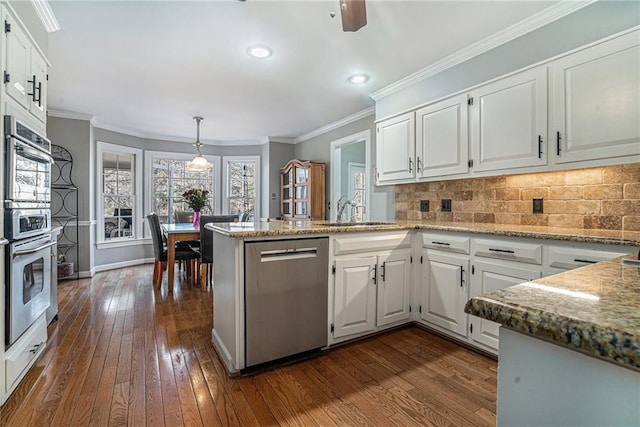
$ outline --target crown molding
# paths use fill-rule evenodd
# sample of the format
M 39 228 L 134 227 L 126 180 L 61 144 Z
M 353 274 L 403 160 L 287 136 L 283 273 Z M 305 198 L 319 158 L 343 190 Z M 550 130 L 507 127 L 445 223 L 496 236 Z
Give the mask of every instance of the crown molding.
M 287 144 L 295 144 L 295 138 L 272 137 L 271 137 L 263 137 L 260 141 L 261 144 L 266 144 L 271 142 Z
M 293 140 L 295 144 L 302 142 L 323 134 L 331 131 L 369 116 L 375 114 L 375 107 L 371 105 L 371 107 L 356 113 L 334 122 L 328 124 L 324 126 L 305 134 L 298 137 Z
M 101 123 L 96 120 L 94 127 L 105 130 L 115 132 L 148 140 L 153 140 L 192 144 L 196 140 L 193 138 L 188 138 L 173 136 L 146 133 L 140 132 L 110 124 Z M 238 146 L 261 145 L 261 140 L 235 141 L 222 141 L 201 139 L 202 145 L 213 146 Z
M 114 132 L 136 137 L 145 139 L 148 136 L 143 133 L 126 128 L 115 125 L 108 124 L 100 122 L 94 118 L 93 124 L 95 128 L 99 128 L 100 129 Z
M 48 0 L 30 0 L 33 6 L 45 29 L 48 33 L 52 33 L 60 30 L 61 28 L 59 23 L 56 17 L 49 4 Z
M 598 0 L 587 0 L 583 1 L 563 0 L 527 18 L 473 44 L 460 50 L 453 54 L 397 81 L 369 95 L 375 102 L 383 98 L 406 88 L 479 55 L 542 27 L 577 11 L 597 1 Z
M 79 120 L 90 121 L 94 120 L 94 116 L 90 114 L 87 114 L 62 110 L 52 109 L 48 109 L 47 114 L 50 117 Z
M 267 143 L 272 142 L 287 144 L 295 144 L 312 138 L 374 114 L 376 109 L 372 106 L 364 110 L 322 127 L 296 138 L 274 137 L 265 137 L 255 140 L 223 141 L 201 140 L 202 144 L 217 146 L 236 146 L 263 145 Z M 172 137 L 165 135 L 160 135 L 144 133 L 119 126 L 101 122 L 93 115 L 54 109 L 50 109 L 47 114 L 51 117 L 89 121 L 93 126 L 100 129 L 119 133 L 140 138 L 173 142 L 190 143 L 194 142 L 192 138 Z

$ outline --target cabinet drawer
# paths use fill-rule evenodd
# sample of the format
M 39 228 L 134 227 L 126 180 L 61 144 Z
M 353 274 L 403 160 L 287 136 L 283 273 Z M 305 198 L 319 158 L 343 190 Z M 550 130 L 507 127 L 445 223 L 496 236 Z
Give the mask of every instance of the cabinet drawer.
M 44 314 L 35 324 L 31 326 L 23 336 L 9 349 L 5 355 L 5 374 L 6 390 L 10 390 L 21 376 L 22 373 L 29 367 L 31 363 L 40 353 L 45 346 L 47 339 L 47 332 Z
M 403 231 L 404 232 L 386 233 L 365 233 L 354 235 L 348 237 L 338 236 L 334 238 L 334 255 L 341 255 L 354 253 L 373 252 L 388 250 L 405 248 L 409 249 L 412 247 L 411 242 L 411 236 L 409 232 Z
M 466 237 L 458 237 L 441 234 L 429 233 L 422 233 L 422 247 L 432 249 L 456 253 L 466 254 L 470 254 L 470 238 Z
M 474 239 L 474 256 L 507 260 L 538 265 L 542 265 L 542 245 L 540 244 L 484 239 Z
M 607 251 L 603 251 L 565 247 L 549 246 L 548 251 L 549 267 L 564 269 L 573 269 L 601 261 L 608 260 L 622 255 L 625 253 L 620 253 Z

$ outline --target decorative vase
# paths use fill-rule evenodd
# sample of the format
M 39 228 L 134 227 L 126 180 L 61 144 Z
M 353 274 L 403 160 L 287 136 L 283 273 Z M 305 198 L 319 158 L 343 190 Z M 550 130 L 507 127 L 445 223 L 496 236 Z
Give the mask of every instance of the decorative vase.
M 199 211 L 194 211 L 193 214 L 193 221 L 192 223 L 194 228 L 199 228 L 200 226 L 200 218 L 201 212 Z

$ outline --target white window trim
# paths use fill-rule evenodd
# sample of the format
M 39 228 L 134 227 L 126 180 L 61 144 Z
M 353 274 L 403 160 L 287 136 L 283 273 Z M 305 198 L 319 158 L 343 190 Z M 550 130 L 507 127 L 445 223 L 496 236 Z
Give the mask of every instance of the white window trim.
M 130 244 L 138 244 L 143 240 L 142 213 L 142 166 L 143 150 L 135 148 L 120 145 L 97 141 L 97 184 L 96 198 L 97 212 L 96 247 L 101 248 L 115 246 L 119 246 L 124 242 L 133 242 Z M 134 203 L 132 222 L 132 234 L 133 238 L 129 237 L 114 238 L 106 240 L 104 236 L 103 176 L 104 172 L 103 167 L 103 152 L 122 154 L 133 154 L 135 161 L 133 166 L 134 186 L 133 204 Z
M 260 165 L 261 157 L 258 155 L 248 155 L 246 156 L 223 156 L 223 169 L 224 183 L 225 187 L 223 208 L 222 211 L 223 215 L 229 215 L 229 209 L 230 184 L 229 173 L 229 168 L 228 166 L 229 162 L 251 162 L 255 163 L 255 197 L 254 220 L 259 220 L 261 213 L 261 184 Z
M 161 151 L 145 151 L 145 165 L 144 169 L 145 185 L 145 216 L 151 212 L 153 190 L 152 169 L 153 160 L 158 158 L 163 159 L 192 160 L 196 153 L 181 153 Z M 223 197 L 221 191 L 221 186 L 222 176 L 220 167 L 221 165 L 221 156 L 203 155 L 212 165 L 214 169 L 214 206 L 211 207 L 214 214 L 219 214 L 221 207 L 221 200 Z M 147 233 L 147 229 L 145 226 L 145 233 Z

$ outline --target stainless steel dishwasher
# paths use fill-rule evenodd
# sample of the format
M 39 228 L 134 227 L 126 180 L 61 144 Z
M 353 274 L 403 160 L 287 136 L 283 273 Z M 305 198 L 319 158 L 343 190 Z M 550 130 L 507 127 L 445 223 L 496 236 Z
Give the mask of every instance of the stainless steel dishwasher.
M 245 365 L 249 367 L 311 350 L 318 349 L 327 345 L 328 293 L 328 237 L 255 242 L 245 242 Z

